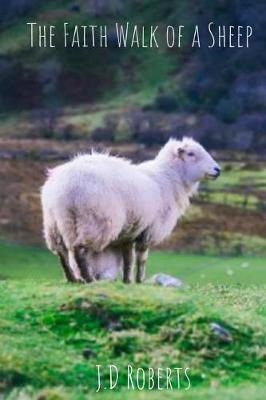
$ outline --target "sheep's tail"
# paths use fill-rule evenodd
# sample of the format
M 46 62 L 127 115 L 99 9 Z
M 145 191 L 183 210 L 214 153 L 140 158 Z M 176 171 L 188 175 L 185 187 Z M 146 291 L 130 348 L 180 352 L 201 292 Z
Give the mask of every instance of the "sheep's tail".
M 57 253 L 57 248 L 61 241 L 60 233 L 58 229 L 57 225 L 50 212 L 44 208 L 43 209 L 43 235 L 48 249 L 54 253 Z

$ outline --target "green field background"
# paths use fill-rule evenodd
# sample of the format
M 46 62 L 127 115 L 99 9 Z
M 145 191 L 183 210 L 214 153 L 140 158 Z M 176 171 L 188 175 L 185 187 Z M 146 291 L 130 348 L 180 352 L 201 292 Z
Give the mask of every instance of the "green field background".
M 259 257 L 244 256 L 240 257 L 217 257 L 195 254 L 182 254 L 170 251 L 152 251 L 148 260 L 147 267 L 147 275 L 148 277 L 156 273 L 163 273 L 178 277 L 186 284 L 198 284 L 202 285 L 207 283 L 222 284 L 262 285 L 266 284 L 266 262 L 265 258 Z M 63 279 L 62 271 L 57 258 L 46 250 L 41 248 L 1 243 L 0 250 L 0 279 L 13 279 L 56 280 L 58 281 Z

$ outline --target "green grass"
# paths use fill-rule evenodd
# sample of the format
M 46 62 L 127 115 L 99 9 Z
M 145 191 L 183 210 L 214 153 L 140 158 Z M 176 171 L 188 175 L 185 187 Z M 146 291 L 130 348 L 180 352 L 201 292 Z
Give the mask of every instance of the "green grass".
M 266 257 L 266 238 L 254 235 L 248 235 L 235 232 L 231 232 L 225 231 L 220 230 L 216 235 L 211 231 L 206 231 L 202 230 L 202 234 L 203 238 L 201 246 L 204 246 L 204 253 L 213 256 L 222 255 L 228 258 L 221 257 L 223 258 L 221 259 L 228 260 L 231 255 L 231 257 L 236 256 L 240 260 L 239 256 L 243 256 L 242 259 L 249 259 L 255 255 L 259 257 Z
M 248 385 L 242 385 L 235 387 L 224 388 L 224 387 L 217 389 L 214 384 L 214 388 L 193 388 L 187 392 L 169 391 L 165 392 L 159 391 L 136 391 L 130 392 L 127 390 L 122 390 L 119 392 L 115 392 L 115 396 L 112 392 L 103 393 L 86 397 L 86 400 L 93 398 L 104 400 L 126 400 L 160 400 L 166 398 L 169 400 L 204 400 L 208 399 L 213 400 L 263 400 L 265 396 L 265 386 L 260 384 L 250 384 Z M 17 400 L 20 395 L 23 399 L 40 398 L 45 398 L 45 400 L 84 400 L 84 396 L 76 391 L 67 390 L 63 387 L 53 388 L 48 388 L 38 391 L 28 387 L 27 389 L 15 390 L 6 398 L 9 400 Z
M 53 13 L 53 11 L 60 10 L 60 8 L 66 11 L 68 6 L 72 2 L 69 0 L 49 0 L 42 4 L 40 3 L 37 8 L 33 9 L 32 13 L 26 17 L 18 17 L 12 20 L 12 23 L 6 26 L 4 30 L 3 28 L 0 35 L 0 48 L 2 53 L 11 55 L 16 54 L 22 53 L 30 48 L 30 27 L 26 24 L 29 22 L 37 22 L 41 24 L 47 23 L 47 20 L 42 18 L 42 14 L 46 12 Z M 54 21 L 51 20 L 50 23 L 52 25 Z
M 206 182 L 201 191 L 200 196 L 201 201 L 216 204 L 220 204 L 232 207 L 261 212 L 263 207 L 265 208 L 266 206 L 265 200 L 263 201 L 261 196 L 266 189 L 266 171 L 265 164 L 261 165 L 257 163 L 257 170 L 247 169 L 243 168 L 243 163 L 230 163 L 222 165 L 224 171 L 219 179 L 210 183 Z M 227 171 L 226 167 L 230 165 L 231 169 Z
M 252 187 L 257 184 L 259 190 L 265 190 L 266 184 L 266 169 L 264 164 L 259 170 L 255 170 L 243 169 L 243 163 L 239 163 L 231 164 L 233 168 L 229 171 L 225 169 L 226 165 L 227 164 L 223 165 L 225 171 L 222 172 L 221 177 L 217 180 L 211 183 L 212 189 L 214 191 L 219 191 L 225 189 L 231 189 L 237 187 L 243 188 L 248 187 Z
M 153 251 L 148 259 L 147 270 L 148 276 L 159 272 L 163 272 L 178 277 L 188 284 L 193 284 L 197 283 L 204 284 L 210 283 L 225 284 L 236 284 L 238 283 L 246 285 L 253 284 L 266 284 L 266 277 L 265 272 L 266 262 L 266 258 L 250 257 L 214 257 L 194 254 L 190 255 L 171 252 Z M 38 248 L 0 243 L 0 278 L 5 279 L 22 279 L 31 278 L 37 280 L 46 279 L 57 280 L 62 278 L 62 273 L 57 258 L 46 250 Z
M 178 290 L 140 285 L 127 286 L 120 283 L 97 283 L 89 286 L 21 280 L 0 282 L 0 384 L 6 398 L 17 399 L 28 392 L 28 398 L 63 399 L 78 399 L 99 398 L 106 399 L 119 398 L 139 399 L 180 398 L 226 398 L 248 398 L 263 399 L 265 376 L 263 372 L 263 359 L 266 328 L 265 287 L 241 288 L 209 285 L 201 288 L 195 285 L 192 289 Z M 127 390 L 127 364 L 135 367 L 190 368 L 189 377 L 193 388 L 185 393 L 186 382 L 181 377 L 181 389 L 154 391 L 149 393 Z M 119 368 L 119 382 L 116 392 L 103 391 L 96 396 L 96 364 L 106 365 L 113 364 Z M 232 337 L 232 342 L 224 342 L 211 332 L 210 325 L 214 321 L 228 330 Z M 87 360 L 83 355 L 85 349 L 90 350 L 90 356 Z M 107 372 L 104 368 L 103 380 L 107 384 Z
M 28 19 L 24 18 L 18 21 L 14 24 L 10 25 L 8 28 L 1 32 L 0 39 L 0 44 L 1 52 L 7 54 L 11 55 L 24 49 L 30 46 L 30 33 L 29 35 L 30 30 L 29 26 L 25 24 L 32 21 Z
M 186 255 L 167 252 L 153 252 L 148 262 L 148 273 L 151 274 L 159 272 L 167 273 L 178 277 L 188 284 L 204 284 L 208 283 L 223 284 L 266 284 L 266 277 L 265 273 L 266 259 L 253 257 L 213 257 L 201 255 Z
M 237 193 L 217 192 L 213 191 L 209 194 L 208 201 L 212 203 L 228 205 L 232 207 L 238 207 L 247 209 L 256 210 L 258 206 L 258 200 L 256 196 L 252 195 L 248 196 L 247 204 L 244 207 L 244 195 L 242 194 Z
M 157 251 L 152 253 L 148 262 L 148 271 L 150 275 L 159 271 L 180 277 L 186 284 L 182 290 L 154 287 L 148 284 L 127 286 L 119 282 L 114 283 L 100 282 L 88 286 L 64 284 L 62 272 L 55 257 L 44 249 L 0 243 L 0 278 L 8 280 L 0 280 L 0 391 L 4 393 L 4 399 L 15 400 L 20 398 L 53 400 L 118 399 L 146 399 L 157 400 L 165 397 L 171 399 L 264 399 L 266 380 L 263 372 L 265 352 L 266 314 L 265 301 L 265 260 L 258 258 L 222 258 Z M 135 391 L 127 389 L 127 364 L 146 369 L 150 367 L 155 368 L 190 368 L 191 390 L 185 391 L 186 381 L 181 379 L 181 388 L 171 390 Z M 106 365 L 113 364 L 119 367 L 119 384 L 116 391 L 103 390 L 96 395 L 96 364 Z M 231 342 L 224 342 L 211 332 L 210 325 L 213 321 L 228 330 L 233 338 Z M 108 372 L 103 368 L 105 385 Z M 84 350 L 89 351 L 89 358 L 84 358 Z
M 59 269 L 59 265 L 55 256 L 43 249 L 26 246 L 13 245 L 2 243 L 0 243 L 0 279 L 20 279 L 24 278 L 43 279 L 57 279 L 62 277 L 61 270 Z

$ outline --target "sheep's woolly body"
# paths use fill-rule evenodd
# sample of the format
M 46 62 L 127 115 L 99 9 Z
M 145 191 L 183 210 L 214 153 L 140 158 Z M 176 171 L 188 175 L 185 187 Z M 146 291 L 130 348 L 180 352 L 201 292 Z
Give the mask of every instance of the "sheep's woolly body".
M 177 159 L 177 148 L 182 143 L 175 140 L 170 140 L 153 160 L 136 165 L 132 164 L 127 160 L 106 154 L 94 153 L 90 155 L 81 155 L 66 163 L 51 170 L 48 178 L 42 189 L 42 201 L 44 224 L 44 233 L 48 247 L 52 251 L 56 252 L 62 241 L 70 254 L 77 246 L 87 248 L 93 253 L 98 253 L 111 246 L 118 246 L 129 241 L 133 242 L 141 235 L 145 235 L 145 241 L 148 246 L 160 243 L 171 233 L 177 221 L 184 213 L 189 205 L 189 198 L 197 189 L 197 180 L 192 175 L 188 178 L 183 161 Z M 211 158 L 200 145 L 186 139 L 182 146 L 197 146 L 205 155 L 206 161 L 214 163 Z M 109 261 L 113 257 L 108 253 Z M 114 263 L 117 254 L 110 263 Z
M 95 154 L 79 156 L 67 163 L 52 170 L 49 177 L 42 190 L 42 200 L 44 212 L 44 229 L 47 243 L 51 250 L 56 250 L 56 233 L 60 233 L 68 249 L 72 249 L 76 246 L 80 245 L 90 248 L 95 251 L 101 251 L 111 243 L 125 240 L 129 237 L 134 239 L 145 230 L 151 244 L 159 243 L 170 234 L 178 219 L 185 211 L 189 204 L 189 197 L 178 176 L 173 177 L 171 169 L 165 170 L 157 160 L 141 164 L 139 166 L 131 164 L 126 160 L 101 154 Z M 52 242 L 55 236 L 55 243 Z

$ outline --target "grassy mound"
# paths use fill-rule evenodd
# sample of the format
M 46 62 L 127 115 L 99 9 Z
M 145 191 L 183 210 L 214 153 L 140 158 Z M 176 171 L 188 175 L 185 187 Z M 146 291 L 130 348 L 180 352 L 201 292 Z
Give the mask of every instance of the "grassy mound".
M 232 398 L 240 391 L 252 394 L 252 398 L 260 398 L 265 380 L 263 376 L 263 362 L 266 325 L 265 290 L 254 286 L 250 288 L 208 286 L 182 290 L 153 287 L 146 285 L 129 287 L 122 284 L 98 283 L 87 287 L 60 283 L 25 281 L 1 282 L 0 299 L 0 325 L 1 329 L 0 366 L 0 388 L 7 398 L 17 398 L 22 394 L 27 398 L 62 399 L 66 398 L 83 399 L 96 395 L 97 383 L 96 363 L 103 366 L 102 380 L 105 384 L 109 379 L 107 366 L 114 363 L 119 369 L 119 380 L 116 390 L 99 392 L 96 396 L 104 398 L 146 398 L 157 399 L 163 392 L 169 398 L 184 395 L 186 384 L 181 378 L 180 389 L 170 390 L 164 392 L 148 391 L 127 390 L 128 381 L 127 366 L 131 363 L 135 372 L 141 366 L 146 372 L 148 368 L 190 368 L 189 375 L 192 388 L 186 392 L 187 399 L 196 394 L 211 398 L 214 393 L 221 393 L 221 397 Z M 214 322 L 228 331 L 229 340 L 211 329 Z M 250 386 L 248 391 L 242 388 L 254 382 L 259 383 L 257 389 Z

